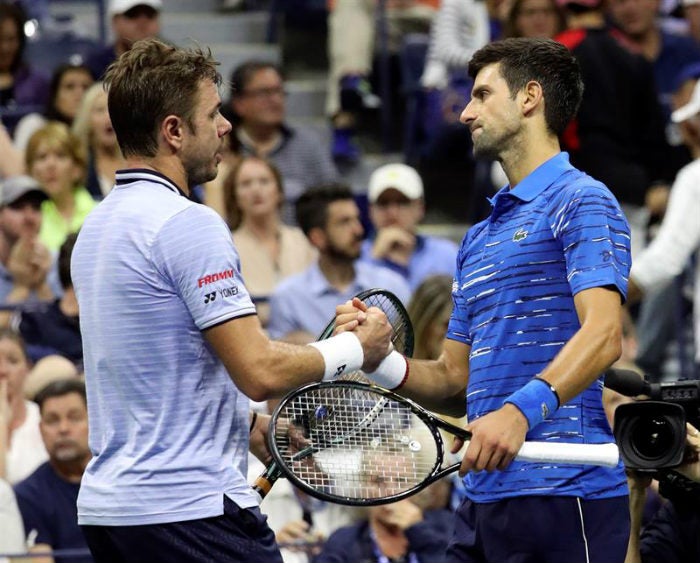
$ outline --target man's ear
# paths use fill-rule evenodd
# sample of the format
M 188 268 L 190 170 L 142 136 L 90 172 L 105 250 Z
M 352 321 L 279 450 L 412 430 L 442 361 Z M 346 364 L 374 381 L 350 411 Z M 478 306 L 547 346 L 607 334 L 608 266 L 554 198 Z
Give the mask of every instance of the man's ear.
M 175 115 L 169 115 L 162 121 L 160 132 L 162 137 L 171 150 L 176 151 L 181 148 L 183 141 L 183 134 L 185 125 L 183 119 Z
M 524 116 L 530 115 L 538 108 L 543 108 L 544 100 L 542 88 L 541 84 L 539 82 L 532 80 L 526 84 L 522 91 L 523 94 L 522 99 L 522 108 Z
M 309 230 L 308 236 L 309 240 L 314 247 L 322 251 L 325 247 L 327 238 L 323 229 L 319 227 L 315 227 Z

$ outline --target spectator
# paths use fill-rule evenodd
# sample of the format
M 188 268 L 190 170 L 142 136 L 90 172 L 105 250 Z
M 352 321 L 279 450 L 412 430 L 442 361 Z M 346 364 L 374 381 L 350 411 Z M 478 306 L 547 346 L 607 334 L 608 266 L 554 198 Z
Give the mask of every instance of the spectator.
M 233 232 L 234 243 L 241 259 L 241 273 L 246 282 L 246 286 L 256 304 L 257 314 L 264 328 L 269 319 L 269 304 L 266 302 L 276 285 L 285 278 L 306 269 L 316 258 L 316 252 L 299 228 L 283 224 L 280 213 L 284 200 L 283 180 L 274 164 L 261 158 L 251 156 L 242 158 L 229 175 L 224 184 L 226 199 L 228 222 Z
M 49 89 L 49 99 L 44 113 L 34 112 L 24 116 L 17 125 L 14 134 L 14 145 L 23 153 L 29 139 L 34 132 L 50 121 L 58 121 L 70 126 L 75 118 L 84 95 L 93 82 L 89 69 L 83 65 L 63 64 L 56 68 L 52 77 Z
M 430 41 L 424 70 L 421 77 L 422 90 L 417 112 L 419 117 L 415 132 L 416 146 L 405 146 L 408 162 L 417 166 L 424 181 L 431 211 L 440 211 L 445 218 L 456 222 L 468 222 L 472 213 L 475 168 L 470 133 L 459 120 L 462 110 L 470 98 L 472 82 L 467 75 L 467 64 L 473 53 L 489 41 L 490 34 L 489 19 L 486 3 L 480 0 L 447 0 L 442 3 L 430 29 Z
M 564 15 L 554 0 L 513 0 L 505 22 L 504 31 L 504 37 L 542 37 L 553 38 L 565 29 L 565 22 Z
M 687 451 L 685 461 L 662 477 L 661 492 L 670 497 L 670 501 L 663 504 L 650 523 L 642 529 L 646 491 L 651 481 L 650 476 L 634 472 L 627 472 L 630 491 L 630 507 L 631 525 L 630 542 L 625 563 L 676 563 L 696 561 L 700 560 L 700 441 L 698 429 L 687 423 Z
M 275 288 L 270 301 L 270 319 L 268 330 L 272 338 L 279 338 L 298 343 L 307 343 L 315 340 L 334 314 L 336 305 L 351 298 L 360 291 L 377 287 L 384 288 L 394 292 L 401 301 L 407 302 L 411 289 L 402 277 L 388 269 L 358 260 L 361 253 L 363 229 L 359 216 L 359 211 L 349 188 L 336 184 L 318 186 L 304 193 L 297 202 L 297 221 L 311 243 L 319 252 L 318 261 L 303 272 L 286 278 Z
M 313 563 L 352 563 L 362 561 L 418 561 L 422 563 L 445 562 L 445 552 L 453 527 L 454 514 L 447 509 L 424 510 L 414 497 L 379 506 L 369 507 L 367 519 L 353 525 L 341 528 L 332 534 L 326 542 L 320 554 L 313 559 Z
M 160 32 L 160 11 L 162 7 L 162 0 L 109 0 L 108 13 L 111 18 L 114 43 L 90 54 L 86 60 L 86 64 L 90 69 L 95 80 L 101 80 L 106 68 L 126 51 L 130 50 L 133 43 L 141 39 L 157 37 Z
M 101 82 L 93 85 L 86 94 L 81 104 L 72 127 L 73 134 L 80 140 L 87 155 L 88 163 L 86 183 L 86 189 L 96 200 L 100 200 L 109 193 L 115 183 L 116 171 L 125 167 L 125 160 L 118 145 L 107 107 L 107 94 Z
M 48 249 L 38 238 L 42 223 L 41 206 L 47 197 L 36 180 L 26 176 L 17 176 L 4 181 L 0 187 L 0 303 L 7 304 L 20 303 L 30 300 L 48 300 L 60 294 L 60 287 L 52 279 L 51 273 L 52 258 Z
M 666 128 L 670 128 L 671 100 L 672 94 L 678 86 L 681 72 L 690 65 L 700 63 L 700 46 L 691 38 L 678 35 L 664 30 L 659 19 L 661 0 L 611 0 L 608 5 L 610 15 L 624 37 L 624 44 L 634 52 L 640 54 L 652 64 L 659 103 L 662 109 Z M 674 174 L 692 159 L 680 139 L 671 139 L 675 144 L 670 153 L 673 158 L 672 166 Z
M 26 37 L 24 31 L 25 16 L 21 8 L 17 5 L 5 2 L 0 2 L 0 110 L 9 110 L 13 113 L 3 120 L 11 133 L 22 114 L 45 105 L 49 88 L 49 79 L 41 73 L 32 69 L 23 59 Z
M 71 233 L 61 247 L 58 256 L 58 266 L 59 276 L 63 291 L 60 298 L 40 304 L 28 310 L 20 310 L 15 313 L 11 321 L 11 328 L 21 335 L 25 343 L 30 359 L 34 362 L 51 355 L 57 354 L 73 362 L 78 370 L 82 368 L 83 353 L 78 314 L 78 306 L 70 274 L 70 260 L 77 233 Z
M 648 291 L 663 287 L 684 270 L 692 255 L 697 253 L 700 246 L 700 225 L 697 219 L 700 212 L 700 117 L 700 81 L 690 79 L 684 84 L 677 94 L 680 107 L 672 115 L 672 120 L 679 124 L 684 141 L 692 153 L 694 160 L 679 172 L 671 190 L 668 208 L 658 232 L 651 244 L 634 260 L 630 274 L 628 299 L 632 304 Z M 695 308 L 695 337 L 696 341 L 695 358 L 696 364 L 700 364 L 700 312 Z M 695 284 L 695 304 L 700 303 L 700 284 Z M 696 280 L 700 269 L 700 261 L 696 261 Z
M 357 114 L 362 108 L 370 109 L 379 107 L 381 100 L 372 92 L 369 80 L 373 62 L 378 2 L 374 0 L 336 0 L 329 3 L 330 8 L 328 22 L 328 51 L 329 67 L 326 106 L 326 112 L 334 125 L 332 155 L 338 160 L 354 162 L 359 158 L 360 152 L 353 139 Z M 386 44 L 388 53 L 398 53 L 403 34 L 414 32 L 427 33 L 439 2 L 435 0 L 390 0 L 382 4 L 386 9 L 383 15 L 386 23 Z
M 39 183 L 49 198 L 42 203 L 42 222 L 39 238 L 51 251 L 57 251 L 70 233 L 75 232 L 79 229 L 88 213 L 93 209 L 96 203 L 84 186 L 86 170 L 86 155 L 80 141 L 73 135 L 65 124 L 53 122 L 46 125 L 33 134 L 29 141 L 25 156 L 27 170 Z
M 14 553 L 19 554 L 25 552 L 25 536 L 21 517 L 13 491 L 11 487 L 4 479 L 0 478 L 0 529 L 4 530 L 0 537 L 0 553 Z M 0 557 L 0 562 L 8 562 L 11 560 Z M 1 382 L 0 384 L 0 396 L 3 392 Z
M 36 397 L 41 417 L 40 426 L 41 436 L 49 457 L 48 461 L 39 466 L 32 474 L 15 486 L 15 492 L 26 532 L 35 537 L 34 546 L 30 547 L 29 552 L 84 549 L 85 556 L 59 557 L 57 561 L 68 563 L 92 562 L 83 533 L 77 523 L 77 512 L 76 503 L 81 479 L 88 462 L 92 457 L 88 444 L 88 427 L 86 393 L 84 383 L 76 379 L 54 381 L 43 389 Z
M 267 158 L 276 165 L 285 181 L 286 204 L 282 214 L 286 222 L 293 222 L 293 204 L 305 189 L 313 185 L 335 181 L 339 175 L 327 151 L 313 131 L 302 128 L 292 128 L 285 124 L 285 93 L 282 73 L 274 64 L 260 61 L 249 61 L 237 67 L 232 74 L 232 89 L 231 106 L 235 114 L 234 124 L 235 129 L 231 134 L 237 138 L 234 144 L 239 145 L 240 153 Z
M 6 394 L 0 397 L 0 403 L 4 403 L 0 411 L 8 413 L 9 439 L 6 463 L 6 473 L 8 482 L 14 484 L 24 479 L 48 458 L 39 430 L 40 415 L 38 405 L 24 399 L 24 384 L 30 369 L 30 363 L 23 342 L 19 336 L 9 331 L 1 331 L 0 336 L 0 380 L 7 380 Z
M 453 276 L 437 274 L 426 277 L 415 290 L 407 307 L 407 311 L 412 322 L 415 336 L 414 358 L 436 360 L 440 355 L 449 320 L 453 307 L 451 290 L 453 282 Z
M 397 163 L 385 165 L 375 170 L 370 177 L 368 192 L 370 218 L 375 231 L 372 237 L 364 242 L 362 248 L 362 259 L 389 268 L 403 276 L 413 291 L 430 274 L 453 274 L 456 262 L 458 247 L 454 242 L 441 237 L 421 235 L 417 232 L 419 223 L 424 217 L 425 209 L 423 183 L 420 176 L 411 166 Z
M 656 180 L 669 180 L 673 173 L 669 170 L 668 146 L 665 140 L 663 117 L 657 98 L 651 65 L 639 55 L 631 54 L 607 29 L 601 0 L 562 0 L 568 20 L 568 29 L 555 38 L 570 49 L 580 64 L 585 87 L 582 103 L 576 118 L 570 123 L 562 137 L 563 148 L 569 152 L 572 164 L 605 184 L 624 206 L 642 207 L 648 189 Z

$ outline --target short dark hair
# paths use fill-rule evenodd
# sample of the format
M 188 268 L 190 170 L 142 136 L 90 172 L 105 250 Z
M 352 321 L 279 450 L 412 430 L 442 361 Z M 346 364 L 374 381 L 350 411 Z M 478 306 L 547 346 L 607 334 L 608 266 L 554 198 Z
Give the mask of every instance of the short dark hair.
M 311 230 L 315 228 L 325 228 L 328 220 L 328 208 L 330 204 L 337 201 L 354 200 L 353 192 L 347 185 L 338 183 L 331 183 L 315 186 L 310 188 L 300 196 L 296 202 L 296 219 L 298 224 L 305 234 L 308 236 Z
M 60 247 L 58 257 L 58 270 L 59 278 L 62 288 L 66 289 L 73 286 L 72 281 L 70 267 L 72 252 L 77 239 L 78 233 L 76 232 L 68 235 Z
M 73 393 L 80 395 L 87 407 L 86 387 L 84 383 L 81 379 L 73 378 L 68 379 L 62 379 L 56 380 L 48 384 L 39 391 L 34 398 L 34 402 L 38 404 L 41 413 L 42 412 L 44 403 L 50 398 L 61 397 Z
M 487 44 L 476 52 L 469 63 L 468 73 L 474 79 L 485 66 L 500 63 L 500 73 L 507 84 L 513 98 L 529 81 L 536 81 L 541 85 L 545 102 L 545 119 L 548 129 L 559 137 L 575 115 L 581 102 L 584 86 L 579 65 L 572 53 L 562 44 L 550 39 L 538 38 L 511 38 Z
M 204 80 L 212 81 L 218 87 L 221 83 L 221 76 L 218 72 L 210 49 L 204 50 L 200 48 L 184 49 L 168 45 L 157 39 L 144 39 L 135 43 L 132 48 L 117 59 L 107 70 L 104 80 L 108 93 L 108 110 L 123 156 L 155 156 L 158 149 L 158 129 L 167 115 L 178 115 L 194 131 L 193 118 L 200 82 Z
M 235 98 L 243 95 L 246 87 L 256 73 L 261 71 L 270 69 L 275 71 L 284 80 L 284 75 L 280 67 L 276 64 L 270 61 L 260 60 L 249 60 L 238 65 L 233 71 L 231 77 L 231 97 Z

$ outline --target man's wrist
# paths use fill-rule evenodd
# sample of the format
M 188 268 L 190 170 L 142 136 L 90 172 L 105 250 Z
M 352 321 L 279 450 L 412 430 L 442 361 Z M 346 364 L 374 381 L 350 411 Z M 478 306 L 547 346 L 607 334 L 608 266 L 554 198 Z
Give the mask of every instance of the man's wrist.
M 512 404 L 519 409 L 526 419 L 528 423 L 529 430 L 531 430 L 559 408 L 559 398 L 555 390 L 549 383 L 542 379 L 535 377 L 522 387 L 505 399 L 504 404 L 508 403 Z

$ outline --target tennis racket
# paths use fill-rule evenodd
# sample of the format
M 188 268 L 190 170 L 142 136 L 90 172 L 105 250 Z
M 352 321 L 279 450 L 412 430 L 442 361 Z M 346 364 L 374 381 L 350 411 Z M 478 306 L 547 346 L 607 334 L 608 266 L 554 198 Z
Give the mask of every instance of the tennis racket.
M 414 333 L 410 318 L 404 306 L 398 297 L 388 290 L 375 288 L 360 292 L 355 296 L 369 307 L 377 307 L 385 313 L 392 327 L 391 339 L 394 349 L 408 357 L 412 355 L 414 347 Z M 262 500 L 270 490 L 274 483 L 282 474 L 277 462 L 273 461 L 267 465 L 265 470 L 255 481 L 252 487 Z M 335 318 L 333 318 L 324 329 L 317 340 L 323 340 L 331 337 L 335 328 Z M 341 377 L 341 380 L 368 381 L 362 371 L 348 373 Z
M 472 436 L 468 431 L 442 420 L 412 401 L 380 387 L 356 381 L 336 381 L 309 384 L 287 395 L 275 410 L 271 418 L 268 437 L 270 449 L 279 469 L 293 484 L 309 494 L 323 500 L 346 505 L 365 506 L 389 503 L 411 495 L 459 468 L 460 462 L 443 466 L 446 448 L 440 429 L 466 440 Z M 522 461 L 562 464 L 584 464 L 614 466 L 618 463 L 619 453 L 615 444 L 580 444 L 545 442 L 525 442 L 515 458 Z

